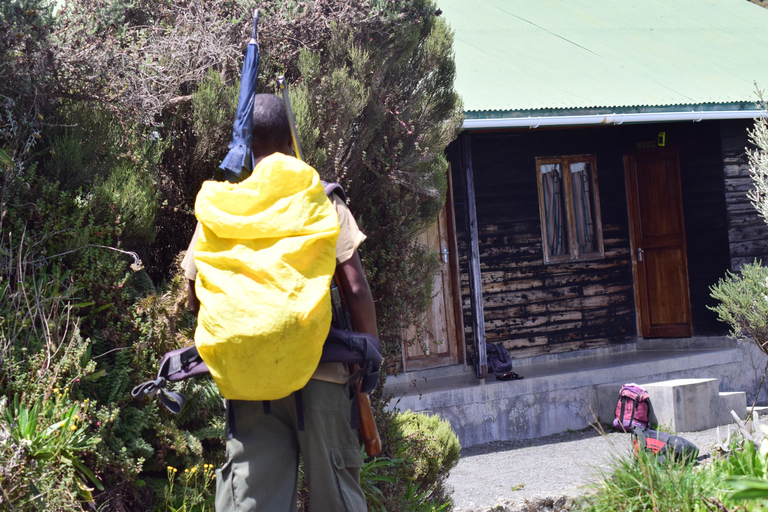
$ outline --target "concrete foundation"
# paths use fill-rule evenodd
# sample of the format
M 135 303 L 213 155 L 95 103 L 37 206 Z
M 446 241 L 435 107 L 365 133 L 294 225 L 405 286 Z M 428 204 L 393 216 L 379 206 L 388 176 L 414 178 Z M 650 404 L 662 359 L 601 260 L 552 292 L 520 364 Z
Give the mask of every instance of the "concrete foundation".
M 604 385 L 616 385 L 612 398 L 611 417 L 621 383 L 634 382 L 639 384 L 684 379 L 714 379 L 715 400 L 710 394 L 714 385 L 690 382 L 689 396 L 709 397 L 711 414 L 707 421 L 678 416 L 677 408 L 662 412 L 662 395 L 667 392 L 668 400 L 686 402 L 688 394 L 676 395 L 677 391 L 659 389 L 659 414 L 678 425 L 677 431 L 692 430 L 713 421 L 717 424 L 729 424 L 730 407 L 739 411 L 746 399 L 752 401 L 767 358 L 749 343 L 739 343 L 724 337 L 643 341 L 605 348 L 515 360 L 514 370 L 526 378 L 514 381 L 496 381 L 493 375 L 484 380 L 476 379 L 473 368 L 460 365 L 387 377 L 386 387 L 393 395 L 389 408 L 438 414 L 450 422 L 464 447 L 495 441 L 533 438 L 587 427 L 601 420 L 598 387 Z
M 730 423 L 734 420 L 729 411 L 734 410 L 740 418 L 746 416 L 746 392 L 719 393 L 719 379 L 713 378 L 689 379 L 691 378 L 652 382 L 643 381 L 636 383 L 647 390 L 650 398 L 649 423 L 661 426 L 666 429 L 677 432 L 689 432 L 703 430 Z M 604 424 L 610 424 L 613 420 L 621 383 L 597 385 L 598 403 L 598 420 Z

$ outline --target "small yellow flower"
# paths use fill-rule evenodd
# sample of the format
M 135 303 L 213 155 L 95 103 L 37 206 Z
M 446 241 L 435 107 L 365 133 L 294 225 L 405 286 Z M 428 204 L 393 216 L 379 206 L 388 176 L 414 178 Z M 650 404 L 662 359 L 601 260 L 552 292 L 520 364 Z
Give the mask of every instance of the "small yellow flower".
M 79 420 L 79 415 L 75 414 L 74 416 L 73 414 L 73 419 L 75 420 Z
M 178 471 L 177 468 L 173 468 L 173 472 L 176 473 Z
M 174 469 L 173 467 L 169 465 L 168 467 L 167 465 L 167 470 L 169 471 L 173 471 Z
M 73 430 L 77 430 L 78 427 L 75 425 L 70 425 L 70 430 L 75 431 Z
M 184 471 L 185 473 L 189 473 L 189 469 L 185 469 Z
M 192 473 L 193 471 L 193 473 L 197 471 L 197 467 L 193 467 L 191 470 Z
M 59 389 L 58 388 L 54 388 L 53 391 L 54 393 L 58 393 Z

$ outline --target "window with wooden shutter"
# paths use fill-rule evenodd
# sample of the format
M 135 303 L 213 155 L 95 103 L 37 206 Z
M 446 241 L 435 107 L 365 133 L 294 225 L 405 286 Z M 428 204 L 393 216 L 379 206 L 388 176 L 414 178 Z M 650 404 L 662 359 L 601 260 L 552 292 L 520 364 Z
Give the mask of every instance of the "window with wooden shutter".
M 596 164 L 596 158 L 592 155 L 579 155 L 548 158 L 537 158 L 536 162 L 544 262 L 550 262 L 600 258 L 604 256 Z

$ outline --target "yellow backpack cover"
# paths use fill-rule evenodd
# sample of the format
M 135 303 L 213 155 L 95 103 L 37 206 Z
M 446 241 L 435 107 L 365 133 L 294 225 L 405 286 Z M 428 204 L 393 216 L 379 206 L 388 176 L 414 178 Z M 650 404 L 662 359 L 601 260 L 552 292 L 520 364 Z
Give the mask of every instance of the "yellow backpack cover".
M 330 282 L 335 270 L 335 248 L 339 230 L 337 215 L 315 170 L 300 160 L 278 153 L 262 159 L 249 178 L 238 184 L 222 182 L 205 182 L 197 197 L 195 207 L 202 229 L 195 248 L 194 259 L 197 266 L 196 290 L 200 303 L 195 343 L 224 397 L 239 400 L 273 400 L 282 398 L 305 386 L 317 367 L 331 323 Z

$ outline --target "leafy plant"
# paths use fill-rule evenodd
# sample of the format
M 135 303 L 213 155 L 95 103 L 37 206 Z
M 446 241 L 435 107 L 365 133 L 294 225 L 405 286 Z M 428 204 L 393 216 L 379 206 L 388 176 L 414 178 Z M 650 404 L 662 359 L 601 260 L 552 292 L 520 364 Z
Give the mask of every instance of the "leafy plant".
M 727 475 L 725 482 L 734 492 L 729 496 L 730 500 L 738 501 L 745 500 L 755 500 L 768 498 L 768 443 L 764 439 L 757 450 L 753 441 L 743 441 L 739 447 L 735 442 L 730 456 L 718 465 Z M 768 434 L 768 427 L 760 425 L 763 435 Z
M 452 503 L 443 499 L 435 500 L 432 492 L 427 491 L 419 492 L 417 489 L 418 486 L 412 482 L 409 482 L 400 510 L 404 512 L 439 512 L 450 511 L 452 507 Z
M 370 509 L 386 512 L 386 508 L 384 506 L 385 496 L 379 485 L 384 482 L 394 483 L 397 479 L 391 474 L 396 470 L 397 466 L 403 463 L 403 459 L 393 459 L 386 457 L 374 457 L 364 461 L 363 467 L 361 468 L 360 483 L 368 505 Z M 364 459 L 366 455 L 362 447 L 361 452 Z
M 715 471 L 701 471 L 691 465 L 669 459 L 659 464 L 655 455 L 642 450 L 636 454 L 630 454 L 617 458 L 612 465 L 610 473 L 606 474 L 596 488 L 596 493 L 585 498 L 580 505 L 579 510 L 592 512 L 655 511 L 668 511 L 693 512 L 706 510 L 703 505 L 703 499 L 715 495 L 721 484 Z
M 720 302 L 717 306 L 708 308 L 718 313 L 718 319 L 729 324 L 731 331 L 731 336 L 737 339 L 744 339 L 754 344 L 764 353 L 768 356 L 768 268 L 762 266 L 761 262 L 756 260 L 751 264 L 745 264 L 737 275 L 727 270 L 725 278 L 721 278 L 717 283 L 710 288 L 711 296 Z M 756 402 L 768 371 L 767 363 L 755 397 Z
M 66 389 L 62 394 L 54 387 L 54 397 L 36 400 L 31 406 L 21 403 L 18 395 L 14 396 L 13 403 L 5 412 L 5 420 L 10 427 L 10 436 L 13 441 L 26 447 L 29 457 L 39 461 L 56 460 L 73 467 L 79 479 L 78 485 L 81 490 L 87 490 L 87 484 L 91 483 L 100 490 L 104 489 L 101 483 L 90 469 L 84 465 L 79 453 L 91 450 L 98 444 L 100 439 L 92 434 L 88 421 L 83 421 L 88 413 L 88 401 L 84 404 L 74 404 L 68 407 L 63 403 L 66 399 Z
M 186 469 L 181 473 L 173 466 L 167 466 L 167 484 L 163 492 L 163 502 L 157 507 L 157 511 L 180 512 L 200 512 L 213 511 L 215 496 L 215 477 L 213 465 L 205 463 L 201 465 L 196 465 Z
M 419 491 L 420 483 L 410 479 L 404 480 L 398 475 L 408 471 L 407 466 L 411 463 L 409 459 L 381 457 L 374 457 L 366 460 L 361 470 L 361 486 L 370 510 L 386 512 L 393 501 L 391 496 L 387 496 L 382 488 L 385 484 L 388 488 L 399 482 L 408 484 L 402 494 L 396 497 L 396 509 L 405 512 L 437 512 L 450 510 L 453 503 L 431 490 Z

